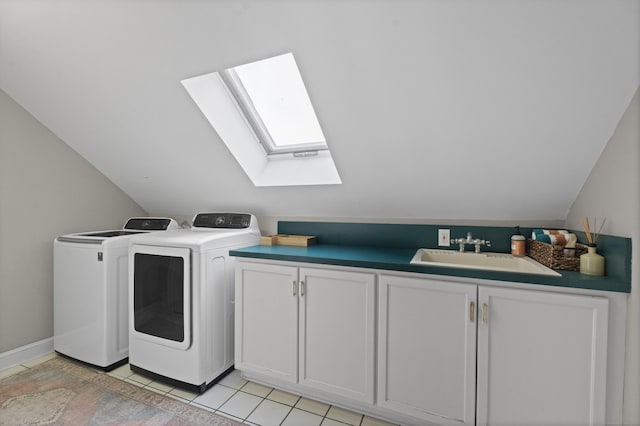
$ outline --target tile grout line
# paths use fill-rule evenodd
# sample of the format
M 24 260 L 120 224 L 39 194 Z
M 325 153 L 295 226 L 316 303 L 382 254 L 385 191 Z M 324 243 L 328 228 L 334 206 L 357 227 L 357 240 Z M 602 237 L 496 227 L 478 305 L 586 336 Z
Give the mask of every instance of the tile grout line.
M 220 385 L 234 390 L 234 392 L 217 407 L 219 408 L 215 408 L 214 411 L 216 413 L 221 412 L 219 413 L 224 413 L 225 415 L 232 416 L 235 418 L 239 418 L 238 417 L 233 415 L 233 414 L 222 411 L 219 409 L 223 406 L 236 395 L 240 392 L 240 389 L 238 389 L 223 385 Z
M 255 408 L 251 410 L 249 414 L 243 419 L 243 422 L 247 421 L 248 419 L 255 410 L 265 401 L 266 397 L 262 397 L 262 400 L 257 404 Z M 243 387 L 247 385 L 245 383 L 245 385 Z M 241 390 L 242 389 L 238 390 L 241 391 Z M 249 394 L 246 392 L 245 392 L 245 393 Z M 249 395 L 251 395 L 250 393 Z M 255 394 L 254 396 L 256 396 Z
M 298 394 L 297 398 L 293 404 L 294 405 L 285 404 L 278 401 L 273 400 L 269 400 L 270 401 L 284 405 L 288 407 L 289 407 L 289 409 L 284 417 L 280 422 L 279 425 L 282 425 L 293 410 L 294 407 L 296 403 L 300 400 L 300 396 Z M 266 395 L 264 399 L 258 406 L 260 406 L 264 400 L 267 400 L 268 396 L 272 394 L 276 389 L 271 387 L 271 391 Z
M 278 424 L 281 425 L 285 422 L 289 415 L 293 412 L 294 406 L 289 406 L 289 409 L 287 413 L 284 417 L 282 421 Z

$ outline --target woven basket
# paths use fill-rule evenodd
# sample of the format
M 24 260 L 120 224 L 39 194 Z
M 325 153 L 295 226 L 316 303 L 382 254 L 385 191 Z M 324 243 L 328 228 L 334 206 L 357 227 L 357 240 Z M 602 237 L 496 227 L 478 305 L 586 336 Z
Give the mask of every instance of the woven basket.
M 580 256 L 587 252 L 587 246 L 579 243 L 576 244 L 574 256 L 569 256 L 565 255 L 565 246 L 553 245 L 535 240 L 528 239 L 528 253 L 529 257 L 546 266 L 552 269 L 578 271 L 580 270 Z

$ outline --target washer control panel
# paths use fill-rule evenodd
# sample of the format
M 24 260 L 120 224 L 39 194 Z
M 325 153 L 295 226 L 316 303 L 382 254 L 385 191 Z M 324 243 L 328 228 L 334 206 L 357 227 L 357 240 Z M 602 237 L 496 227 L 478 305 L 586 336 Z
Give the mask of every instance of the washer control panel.
M 193 227 L 210 228 L 223 228 L 242 229 L 250 227 L 251 223 L 251 214 L 235 213 L 200 213 L 195 216 L 193 223 Z

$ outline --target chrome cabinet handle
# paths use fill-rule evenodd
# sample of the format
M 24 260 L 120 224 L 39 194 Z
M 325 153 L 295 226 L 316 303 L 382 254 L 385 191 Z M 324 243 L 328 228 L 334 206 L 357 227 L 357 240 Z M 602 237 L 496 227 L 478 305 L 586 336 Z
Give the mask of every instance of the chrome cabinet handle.
M 475 322 L 475 302 L 471 302 L 470 305 L 470 322 L 473 323 Z
M 301 297 L 304 296 L 304 285 L 305 285 L 304 281 L 300 281 L 300 295 Z
M 292 285 L 293 283 L 292 288 L 292 296 L 296 296 L 296 292 L 297 282 L 296 280 L 293 280 Z
M 482 308 L 482 322 L 486 324 L 488 321 L 488 317 L 487 319 L 488 313 L 488 305 L 485 303 Z

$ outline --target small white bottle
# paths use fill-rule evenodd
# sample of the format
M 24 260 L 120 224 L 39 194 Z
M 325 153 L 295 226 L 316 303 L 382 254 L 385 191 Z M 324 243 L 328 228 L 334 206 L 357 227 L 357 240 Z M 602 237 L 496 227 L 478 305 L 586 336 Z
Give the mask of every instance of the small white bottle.
M 605 258 L 597 253 L 595 244 L 589 244 L 587 253 L 582 254 L 580 257 L 580 273 L 589 275 L 600 276 L 604 276 L 605 264 Z

